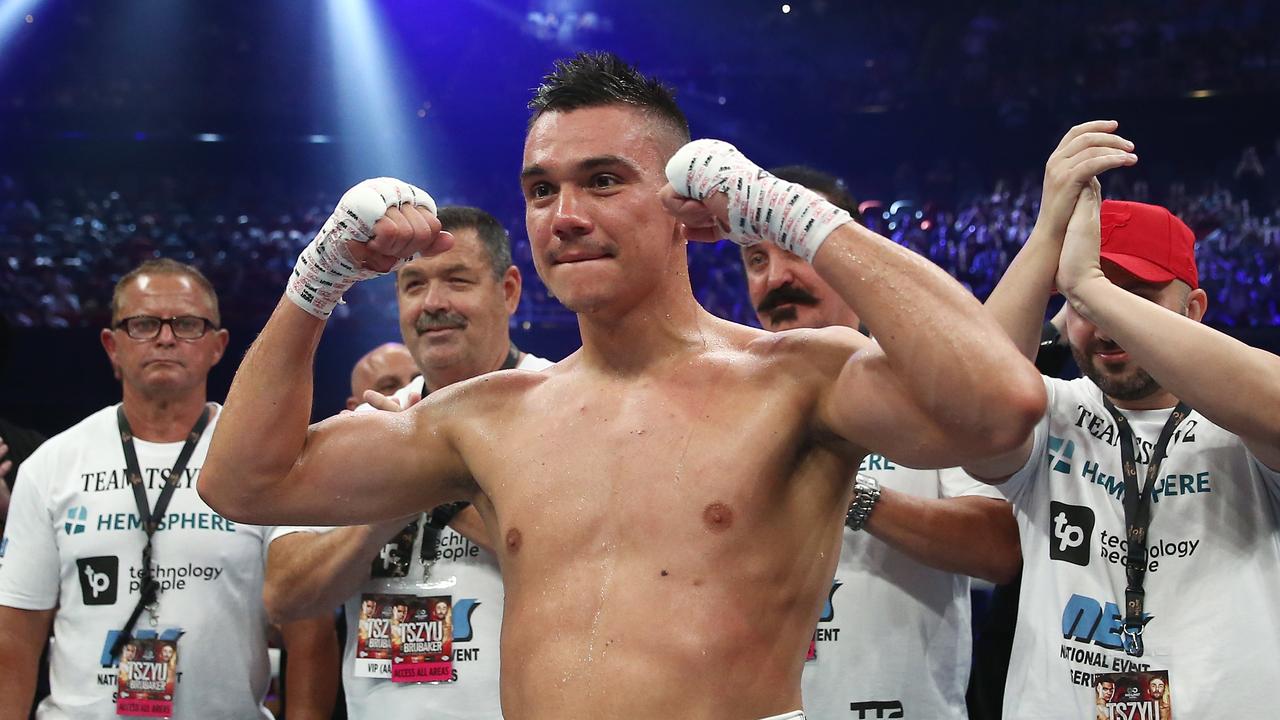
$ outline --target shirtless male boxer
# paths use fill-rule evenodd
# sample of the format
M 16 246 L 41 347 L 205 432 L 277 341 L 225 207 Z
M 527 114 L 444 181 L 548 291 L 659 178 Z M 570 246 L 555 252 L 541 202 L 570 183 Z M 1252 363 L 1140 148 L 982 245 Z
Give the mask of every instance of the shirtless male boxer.
M 328 419 L 310 428 L 311 364 L 329 312 L 353 281 L 394 268 L 401 258 L 448 248 L 425 192 L 394 180 L 366 181 L 349 192 L 296 267 L 294 280 L 238 372 L 200 483 L 201 495 L 230 518 L 287 523 L 364 523 L 455 500 L 471 500 L 495 538 L 506 590 L 502 643 L 502 706 L 506 718 L 712 718 L 801 717 L 800 677 L 805 654 L 835 567 L 851 479 L 861 458 L 872 449 L 914 466 L 949 466 L 1013 448 L 1044 411 L 1044 390 L 1035 371 L 972 297 L 936 266 L 855 223 L 811 191 L 776 180 L 721 142 L 688 140 L 687 123 L 667 90 L 610 55 L 582 55 L 558 64 L 534 95 L 521 175 L 528 231 L 538 272 L 554 295 L 578 315 L 583 348 L 542 373 L 505 371 L 450 385 L 403 413 L 357 413 Z M 721 226 L 738 242 L 777 241 L 806 258 L 870 327 L 879 345 L 846 328 L 769 333 L 716 319 L 696 304 L 689 283 L 685 242 L 717 238 Z

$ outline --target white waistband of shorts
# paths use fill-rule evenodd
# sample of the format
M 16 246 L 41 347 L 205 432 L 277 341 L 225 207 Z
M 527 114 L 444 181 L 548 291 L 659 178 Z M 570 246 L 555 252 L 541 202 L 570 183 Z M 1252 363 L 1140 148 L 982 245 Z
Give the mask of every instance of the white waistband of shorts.
M 763 718 L 760 720 L 805 720 L 804 711 L 798 710 L 780 715 L 771 716 L 767 718 Z

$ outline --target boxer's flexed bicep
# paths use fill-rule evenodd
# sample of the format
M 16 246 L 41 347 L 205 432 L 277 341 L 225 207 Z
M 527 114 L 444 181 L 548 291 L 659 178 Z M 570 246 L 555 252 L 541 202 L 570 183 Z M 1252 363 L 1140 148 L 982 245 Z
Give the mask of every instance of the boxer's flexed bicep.
M 472 500 L 477 489 L 457 448 L 454 426 L 449 418 L 467 413 L 454 402 L 436 397 L 398 413 L 382 412 L 342 413 L 311 426 L 301 453 L 286 482 L 281 484 L 282 491 L 294 493 L 295 497 L 273 499 L 273 504 L 298 514 L 297 523 L 363 524 L 400 516 L 456 500 Z
M 873 452 L 914 468 L 946 468 L 956 463 L 956 444 L 948 436 L 946 425 L 923 411 L 900 373 L 893 372 L 890 361 L 876 341 L 852 331 L 838 335 L 838 341 L 822 349 L 822 354 L 838 357 L 835 363 L 822 363 L 830 369 L 818 379 L 817 426 L 868 452 Z

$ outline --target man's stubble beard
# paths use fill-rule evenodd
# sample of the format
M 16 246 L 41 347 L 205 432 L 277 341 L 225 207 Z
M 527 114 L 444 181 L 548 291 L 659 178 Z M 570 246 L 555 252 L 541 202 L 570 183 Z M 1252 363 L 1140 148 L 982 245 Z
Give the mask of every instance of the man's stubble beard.
M 1162 390 L 1157 381 L 1143 368 L 1134 365 L 1126 377 L 1119 378 L 1105 373 L 1096 366 L 1094 356 L 1086 353 L 1073 346 L 1070 351 L 1079 369 L 1102 390 L 1104 394 L 1114 399 L 1124 401 L 1134 401 L 1147 398 Z

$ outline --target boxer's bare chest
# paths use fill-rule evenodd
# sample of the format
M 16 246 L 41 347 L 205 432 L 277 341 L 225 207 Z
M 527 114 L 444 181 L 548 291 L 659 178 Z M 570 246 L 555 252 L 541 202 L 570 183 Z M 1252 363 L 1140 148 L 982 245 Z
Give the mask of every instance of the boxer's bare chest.
M 806 443 L 811 400 L 793 385 L 754 376 L 743 368 L 706 363 L 658 376 L 605 382 L 588 378 L 553 378 L 523 398 L 520 419 L 503 423 L 487 440 L 491 450 L 469 465 L 494 505 L 501 542 L 516 553 L 531 542 L 583 549 L 644 537 L 648 543 L 733 534 L 779 503 Z

